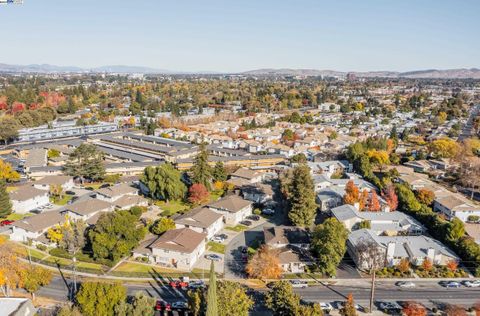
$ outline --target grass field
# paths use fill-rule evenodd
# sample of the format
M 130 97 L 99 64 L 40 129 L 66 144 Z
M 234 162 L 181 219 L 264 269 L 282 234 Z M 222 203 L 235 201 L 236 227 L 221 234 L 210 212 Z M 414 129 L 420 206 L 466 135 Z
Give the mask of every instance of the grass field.
M 223 195 L 224 191 L 222 190 L 216 190 L 218 191 L 214 191 L 210 192 L 210 201 L 212 201 L 212 202 L 217 200 Z
M 173 215 L 177 213 L 182 213 L 190 209 L 189 205 L 181 201 L 175 200 L 167 202 L 163 201 L 159 201 L 155 202 L 156 205 L 164 211 L 160 214 L 163 216 L 169 216 Z
M 226 246 L 222 244 L 215 242 L 212 241 L 208 242 L 209 249 L 207 250 L 218 253 L 223 254 L 225 253 L 225 250 Z
M 244 225 L 238 224 L 240 225 L 232 226 L 228 226 L 224 228 L 230 230 L 232 231 L 239 232 L 240 232 L 247 229 L 248 227 Z
M 56 200 L 52 198 L 50 198 L 51 203 L 62 206 L 67 204 L 73 197 L 73 195 L 64 195 L 64 197 L 62 199 L 58 200 Z
M 0 220 L 4 220 L 17 221 L 22 219 L 26 217 L 34 215 L 35 214 L 30 213 L 22 214 L 15 213 L 11 213 L 11 214 L 4 218 L 0 218 Z
M 115 271 L 122 272 L 134 272 L 147 273 L 153 271 L 155 271 L 159 273 L 174 273 L 178 272 L 178 270 L 159 267 L 153 267 L 149 265 L 139 263 L 127 262 L 122 262 L 115 270 Z

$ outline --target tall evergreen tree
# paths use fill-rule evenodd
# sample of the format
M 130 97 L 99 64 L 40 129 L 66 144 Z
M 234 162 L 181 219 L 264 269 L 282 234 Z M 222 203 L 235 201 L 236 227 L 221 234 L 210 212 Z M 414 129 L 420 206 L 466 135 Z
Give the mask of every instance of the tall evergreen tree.
M 5 217 L 12 213 L 12 206 L 9 195 L 6 189 L 6 184 L 4 179 L 0 179 L 0 217 Z
M 76 148 L 70 156 L 65 166 L 66 173 L 72 176 L 77 177 L 86 178 L 92 180 L 98 180 L 103 178 L 105 174 L 105 169 L 103 161 L 104 154 L 93 144 L 86 143 L 82 143 L 79 147 Z
M 313 180 L 311 176 L 309 167 L 305 164 L 301 164 L 294 169 L 293 172 L 290 191 L 291 192 L 290 201 L 291 208 L 288 214 L 288 216 L 292 223 L 298 226 L 310 226 L 313 222 L 315 217 L 317 206 L 315 200 L 315 196 Z
M 206 316 L 217 316 L 218 314 L 218 308 L 217 297 L 216 288 L 217 290 L 216 275 L 214 269 L 214 263 L 215 262 L 211 261 L 210 273 L 210 277 L 208 289 L 207 300 L 207 309 Z
M 215 181 L 225 181 L 227 178 L 227 173 L 224 167 L 224 164 L 220 161 L 218 161 L 215 165 L 212 176 Z
M 208 163 L 208 152 L 206 146 L 204 142 L 200 145 L 199 152 L 194 161 L 193 167 L 191 168 L 192 176 L 192 183 L 201 183 L 209 190 L 211 189 L 211 185 L 212 175 L 211 168 Z

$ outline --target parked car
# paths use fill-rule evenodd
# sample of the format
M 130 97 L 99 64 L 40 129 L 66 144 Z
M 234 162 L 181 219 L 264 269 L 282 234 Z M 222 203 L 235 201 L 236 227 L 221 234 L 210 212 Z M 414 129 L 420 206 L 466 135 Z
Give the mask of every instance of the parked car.
M 190 289 L 194 289 L 205 288 L 205 283 L 203 281 L 199 280 L 200 281 L 193 281 L 189 283 L 188 288 Z
M 184 288 L 188 287 L 189 283 L 185 281 L 179 280 L 173 280 L 169 282 L 169 285 L 173 288 Z
M 321 309 L 322 309 L 323 312 L 329 313 L 333 310 L 333 306 L 329 303 L 324 302 L 320 302 L 319 304 Z
M 252 222 L 248 220 L 243 220 L 245 221 L 241 221 L 240 224 L 247 226 L 251 226 L 253 224 Z
M 225 239 L 224 240 L 228 239 L 228 235 L 226 234 L 218 234 L 214 236 L 217 237 Z
M 262 214 L 267 215 L 274 215 L 275 213 L 275 211 L 274 210 L 270 208 L 267 208 L 262 210 Z
M 256 221 L 260 220 L 260 216 L 256 215 L 251 215 L 246 218 L 250 220 Z
M 172 303 L 171 307 L 175 310 L 184 310 L 188 309 L 188 303 L 185 301 L 179 301 Z
M 222 257 L 218 255 L 214 254 L 209 254 L 205 255 L 205 257 L 207 260 L 217 261 L 221 261 L 222 259 Z
M 247 254 L 248 252 L 248 247 L 244 246 L 240 246 L 242 247 L 239 247 L 239 251 L 244 254 Z
M 332 303 L 332 306 L 334 306 L 334 308 L 339 310 L 343 308 L 345 302 L 343 301 L 336 301 Z M 364 308 L 359 305 L 360 304 L 355 304 L 355 306 L 354 306 L 357 311 L 364 311 Z
M 401 313 L 402 309 L 402 307 L 398 304 L 396 302 L 384 301 L 379 301 L 381 302 L 377 302 L 377 305 L 380 310 L 383 311 L 387 313 Z
M 167 302 L 161 300 L 157 300 L 155 307 L 155 310 L 158 311 L 171 311 L 171 304 Z
M 304 288 L 308 287 L 308 283 L 306 281 L 296 280 L 291 280 L 290 283 L 293 286 L 291 287 Z
M 397 286 L 403 288 L 414 288 L 416 286 L 415 283 L 414 283 L 410 281 L 400 281 L 396 283 Z
M 469 280 L 462 282 L 464 286 L 471 288 L 475 288 L 480 287 L 480 280 L 476 280 L 470 281 L 472 280 Z
M 441 285 L 446 288 L 457 288 L 461 287 L 461 284 L 459 282 L 453 281 L 441 281 L 440 284 Z
M 218 236 L 214 236 L 211 240 L 211 241 L 219 243 L 222 243 L 226 240 Z
M 0 226 L 7 226 L 12 224 L 16 221 L 7 220 L 3 220 L 0 222 Z

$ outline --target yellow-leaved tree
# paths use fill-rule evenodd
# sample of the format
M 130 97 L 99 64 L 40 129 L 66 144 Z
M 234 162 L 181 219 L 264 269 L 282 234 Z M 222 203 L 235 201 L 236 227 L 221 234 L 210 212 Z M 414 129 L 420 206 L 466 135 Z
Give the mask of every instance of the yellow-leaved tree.
M 282 270 L 278 256 L 278 252 L 266 245 L 262 245 L 254 255 L 250 259 L 246 267 L 246 272 L 249 277 L 263 279 L 278 279 L 282 272 Z
M 20 176 L 18 172 L 14 171 L 10 163 L 4 162 L 1 158 L 0 160 L 0 179 L 5 179 L 5 181 L 10 182 L 19 180 Z

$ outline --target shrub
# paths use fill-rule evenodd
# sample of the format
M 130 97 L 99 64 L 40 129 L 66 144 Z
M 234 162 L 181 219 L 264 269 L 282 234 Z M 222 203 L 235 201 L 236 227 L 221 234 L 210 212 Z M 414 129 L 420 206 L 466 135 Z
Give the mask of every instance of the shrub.
M 257 215 L 261 215 L 262 213 L 260 209 L 258 208 L 257 208 L 253 210 L 253 214 Z
M 47 250 L 47 246 L 46 246 L 42 244 L 38 244 L 37 243 L 36 248 L 42 251 L 46 251 Z

